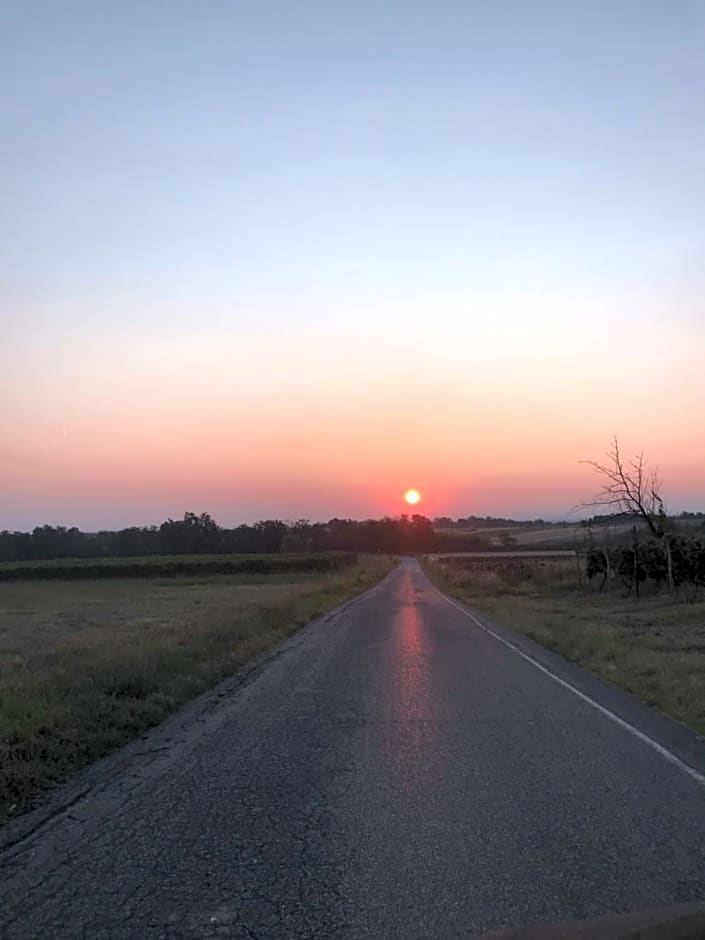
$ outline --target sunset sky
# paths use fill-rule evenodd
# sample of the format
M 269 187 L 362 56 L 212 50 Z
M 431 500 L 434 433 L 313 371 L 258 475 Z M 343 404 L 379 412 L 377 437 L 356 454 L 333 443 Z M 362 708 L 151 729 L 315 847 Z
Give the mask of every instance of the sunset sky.
M 0 528 L 27 528 L 46 521 L 90 529 L 156 522 L 188 510 L 209 512 L 224 525 L 266 517 L 323 519 L 400 513 L 407 488 L 420 489 L 424 514 L 564 517 L 598 482 L 580 460 L 604 455 L 615 432 L 627 452 L 643 449 L 665 479 L 668 508 L 705 510 L 705 2 L 690 2 L 455 2 L 204 0 L 45 2 L 5 0 L 0 7 L 0 432 Z

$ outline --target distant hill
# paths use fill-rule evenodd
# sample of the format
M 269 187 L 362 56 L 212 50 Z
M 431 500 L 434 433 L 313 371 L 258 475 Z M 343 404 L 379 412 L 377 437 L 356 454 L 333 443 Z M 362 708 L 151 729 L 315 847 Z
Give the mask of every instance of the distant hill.
M 585 520 L 549 522 L 541 519 L 529 520 L 515 520 L 498 517 L 482 517 L 472 516 L 461 518 L 438 517 L 433 520 L 434 528 L 439 532 L 451 535 L 481 534 L 490 547 L 550 549 L 579 549 L 586 546 L 591 538 L 599 544 L 619 543 L 627 537 L 635 523 L 633 519 L 612 515 L 597 515 Z M 700 528 L 705 534 L 705 513 L 684 512 L 672 519 L 675 527 L 696 533 Z M 637 523 L 640 530 L 646 525 Z

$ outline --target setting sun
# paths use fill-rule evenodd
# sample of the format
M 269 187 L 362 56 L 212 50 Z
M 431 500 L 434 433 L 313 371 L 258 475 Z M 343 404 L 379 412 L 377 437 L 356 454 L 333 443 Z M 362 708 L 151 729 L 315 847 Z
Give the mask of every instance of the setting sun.
M 407 504 L 414 505 L 420 501 L 421 497 L 420 492 L 414 489 L 408 489 L 404 495 L 404 499 Z

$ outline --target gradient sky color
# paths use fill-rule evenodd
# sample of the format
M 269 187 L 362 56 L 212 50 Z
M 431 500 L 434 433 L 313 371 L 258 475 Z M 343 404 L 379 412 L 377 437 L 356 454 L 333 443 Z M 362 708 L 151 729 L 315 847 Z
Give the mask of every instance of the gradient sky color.
M 701 2 L 413 2 L 269 2 L 265 0 L 42 2 L 6 0 L 0 7 L 0 392 L 0 528 L 27 528 L 44 521 L 93 528 L 159 521 L 187 510 L 209 511 L 223 524 L 269 517 L 367 516 L 402 512 L 404 490 L 417 487 L 425 514 L 562 517 L 598 483 L 579 459 L 602 456 L 616 432 L 626 450 L 643 449 L 665 478 L 669 508 L 705 509 L 705 4 Z

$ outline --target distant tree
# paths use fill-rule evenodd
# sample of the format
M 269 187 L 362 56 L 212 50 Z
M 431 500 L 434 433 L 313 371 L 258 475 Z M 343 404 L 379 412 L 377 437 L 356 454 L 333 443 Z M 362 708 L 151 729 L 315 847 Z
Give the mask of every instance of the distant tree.
M 203 552 L 218 552 L 220 548 L 220 531 L 217 524 L 208 513 L 197 514 L 190 512 L 186 512 L 182 521 L 169 519 L 159 527 L 159 531 L 163 548 L 166 553 L 181 554 L 189 554 Z
M 280 544 L 281 551 L 286 552 L 306 551 L 311 549 L 312 545 L 312 526 L 309 520 L 296 520 L 298 521 L 288 523 L 287 532 L 283 537 Z
M 263 520 L 256 523 L 253 528 L 255 536 L 255 548 L 250 550 L 265 552 L 269 553 L 281 551 L 282 542 L 288 530 L 287 525 L 280 520 Z

